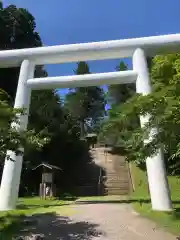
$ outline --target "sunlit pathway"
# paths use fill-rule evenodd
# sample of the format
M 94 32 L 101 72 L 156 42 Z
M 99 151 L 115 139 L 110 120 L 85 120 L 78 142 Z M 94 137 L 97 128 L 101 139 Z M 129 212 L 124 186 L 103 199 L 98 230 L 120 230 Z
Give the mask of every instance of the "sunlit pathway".
M 154 239 L 161 240 L 174 240 L 175 238 L 174 236 L 159 229 L 157 229 L 156 225 L 150 221 L 141 217 L 135 213 L 133 211 L 130 205 L 122 204 L 87 204 L 83 205 L 75 206 L 78 210 L 77 216 L 76 214 L 73 219 L 77 222 L 77 220 L 86 221 L 89 223 L 96 224 L 95 230 L 99 233 L 98 239 L 109 239 L 113 240 L 117 239 L 128 240 L 138 240 L 145 239 L 150 240 Z M 97 235 L 93 238 L 86 238 L 89 239 L 97 239 Z
M 176 237 L 157 228 L 155 224 L 148 220 L 141 217 L 133 212 L 131 206 L 126 204 L 96 203 L 89 204 L 85 203 L 86 204 L 77 204 L 66 207 L 66 211 L 61 211 L 61 210 L 57 213 L 51 213 L 47 214 L 39 215 L 38 220 L 38 224 L 33 228 L 29 229 L 25 235 L 30 232 L 35 234 L 39 233 L 44 235 L 45 239 L 80 240 L 80 239 L 85 240 L 96 240 L 94 239 L 103 240 L 153 240 L 175 240 Z

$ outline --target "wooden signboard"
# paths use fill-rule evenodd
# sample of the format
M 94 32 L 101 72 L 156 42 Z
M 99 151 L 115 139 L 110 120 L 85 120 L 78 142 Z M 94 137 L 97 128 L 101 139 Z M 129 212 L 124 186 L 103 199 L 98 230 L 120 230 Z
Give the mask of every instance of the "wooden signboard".
M 42 176 L 42 182 L 48 183 L 52 183 L 53 182 L 52 179 L 53 181 L 52 177 L 52 173 L 43 173 Z

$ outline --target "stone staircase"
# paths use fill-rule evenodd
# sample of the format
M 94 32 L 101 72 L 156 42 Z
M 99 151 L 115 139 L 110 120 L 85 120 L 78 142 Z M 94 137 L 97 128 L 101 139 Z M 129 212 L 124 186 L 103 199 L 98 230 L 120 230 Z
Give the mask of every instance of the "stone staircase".
M 104 195 L 126 195 L 130 193 L 131 185 L 129 168 L 123 156 L 115 155 L 111 154 L 108 150 L 111 150 L 107 148 L 99 147 L 101 148 L 97 148 L 91 149 L 91 154 L 94 160 L 95 164 L 99 165 L 103 170 L 104 168 L 105 175 L 101 177 L 101 184 L 103 185 L 104 191 Z

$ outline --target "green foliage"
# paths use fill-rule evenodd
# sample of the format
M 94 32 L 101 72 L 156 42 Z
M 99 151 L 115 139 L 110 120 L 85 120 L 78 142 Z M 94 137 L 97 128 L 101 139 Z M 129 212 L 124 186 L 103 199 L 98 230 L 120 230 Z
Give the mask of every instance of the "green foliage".
M 35 20 L 33 16 L 25 9 L 21 8 L 17 8 L 17 7 L 13 5 L 8 5 L 10 6 L 0 8 L 0 36 L 1 34 L 0 43 L 0 49 L 6 50 L 7 49 L 15 49 L 31 47 L 35 47 L 42 46 L 42 43 L 39 34 L 35 31 L 36 25 Z M 3 69 L 1 67 L 0 72 L 0 88 L 4 89 L 12 98 L 11 101 L 12 103 L 15 96 L 17 86 L 17 82 L 19 74 L 19 68 L 10 68 L 12 69 L 7 68 Z
M 7 94 L 1 90 L 0 101 L 1 101 L 0 106 L 1 121 L 0 122 L 1 139 L 0 156 L 2 160 L 7 149 L 15 151 L 18 155 L 22 153 L 19 147 L 25 147 L 26 152 L 32 149 L 41 149 L 48 140 L 48 136 L 43 128 L 35 132 L 34 128 L 29 129 L 29 131 L 23 132 L 18 129 L 19 120 L 25 113 L 25 109 L 20 110 L 16 110 L 11 107 L 13 104 L 13 100 L 15 96 L 17 85 L 19 72 L 19 68 L 15 68 L 9 69 L 0 69 L 0 76 L 1 80 L 0 85 L 1 89 L 7 92 Z M 35 30 L 36 25 L 34 17 L 26 10 L 21 8 L 17 8 L 13 5 L 10 5 L 5 8 L 1 7 L 0 10 L 0 33 L 1 31 L 0 48 L 3 49 L 9 49 L 42 46 L 41 40 L 38 34 Z M 42 66 L 37 66 L 35 73 L 36 77 L 45 75 L 47 74 L 44 70 Z M 14 122 L 13 123 L 10 128 L 10 122 Z
M 112 107 L 114 105 L 117 105 L 123 103 L 130 97 L 134 94 L 135 90 L 135 85 L 133 84 L 121 84 L 117 85 L 110 85 L 108 88 L 110 103 L 112 103 Z M 119 64 L 116 68 L 116 71 L 124 71 L 128 70 L 128 66 L 122 61 L 121 60 Z
M 85 134 L 85 124 L 88 129 L 87 124 L 94 125 L 97 120 L 104 115 L 105 111 L 105 98 L 103 90 L 99 87 L 84 87 L 82 88 L 77 88 L 72 91 L 68 94 L 67 94 L 65 102 L 65 106 L 72 115 L 73 116 L 80 122 L 81 128 L 81 135 L 84 136 Z M 74 72 L 78 75 L 81 74 L 90 74 L 89 65 L 85 62 L 79 62 L 77 68 Z
M 39 131 L 35 131 L 34 128 L 29 129 L 29 131 L 21 131 L 18 129 L 19 119 L 25 114 L 25 110 L 16 110 L 11 107 L 13 104 L 13 100 L 15 96 L 17 85 L 19 72 L 19 68 L 6 69 L 0 69 L 0 76 L 1 80 L 0 84 L 0 88 L 7 92 L 6 97 L 4 92 L 1 91 L 0 100 L 0 113 L 1 117 L 0 124 L 1 141 L 0 154 L 0 158 L 3 159 L 7 149 L 12 150 L 16 152 L 16 154 L 20 154 L 23 152 L 19 149 L 22 147 L 28 152 L 32 149 L 36 149 L 40 150 L 47 142 L 49 138 L 44 129 L 39 129 Z M 35 30 L 36 25 L 34 17 L 26 10 L 21 8 L 17 8 L 13 5 L 10 5 L 5 8 L 1 5 L 0 12 L 0 31 L 1 35 L 0 44 L 0 49 L 10 49 L 32 47 L 42 46 L 41 40 L 38 34 Z M 43 70 L 42 66 L 38 66 L 36 69 L 35 75 L 38 76 L 46 75 L 45 71 Z M 13 123 L 10 128 L 10 122 L 14 122 Z
M 89 74 L 90 74 L 90 70 L 88 64 L 86 62 L 82 61 L 80 61 L 77 65 L 77 69 L 74 70 L 74 72 L 76 75 Z
M 110 111 L 110 117 L 104 127 L 104 133 L 101 134 L 108 137 L 111 132 L 116 145 L 125 147 L 127 159 L 139 162 L 143 162 L 148 156 L 153 156 L 159 147 L 163 145 L 166 153 L 170 159 L 179 157 L 180 153 L 179 135 L 180 135 L 179 121 L 180 117 L 180 86 L 179 82 L 180 78 L 180 54 L 170 54 L 163 56 L 157 56 L 152 59 L 151 66 L 151 76 L 153 87 L 153 93 L 146 96 L 136 95 L 122 105 L 118 106 Z M 142 129 L 137 120 L 137 116 L 147 117 L 148 115 L 149 120 Z M 148 137 L 151 133 L 153 136 L 151 141 L 147 141 Z M 176 160 L 174 164 L 180 164 Z M 158 131 L 153 130 L 157 127 Z M 145 140 L 146 144 L 143 143 Z
M 0 93 L 0 159 L 4 158 L 6 153 L 7 149 L 13 151 L 17 154 L 21 154 L 22 151 L 19 149 L 26 148 L 36 148 L 40 149 L 48 140 L 49 139 L 44 136 L 43 132 L 39 132 L 37 135 L 33 130 L 29 131 L 23 131 L 19 130 L 19 120 L 25 113 L 26 112 L 22 109 L 14 109 L 10 106 L 9 105 L 7 101 L 8 97 L 8 96 L 1 88 Z
M 76 185 L 81 174 L 87 172 L 86 170 L 89 168 L 91 159 L 88 152 L 88 147 L 86 143 L 80 140 L 80 120 L 85 118 L 91 127 L 92 123 L 98 116 L 103 114 L 104 110 L 103 96 L 103 92 L 101 88 L 93 87 L 84 92 L 84 89 L 78 90 L 83 103 L 79 104 L 79 98 L 76 102 L 75 108 L 73 104 L 74 96 L 70 97 L 72 99 L 71 104 L 67 105 L 62 103 L 60 97 L 53 91 L 33 91 L 32 94 L 29 116 L 28 132 L 24 133 L 15 131 L 16 129 L 9 128 L 11 120 L 15 121 L 16 113 L 11 107 L 13 104 L 16 92 L 19 72 L 19 68 L 0 69 L 0 87 L 7 92 L 10 97 L 6 103 L 6 111 L 9 111 L 9 121 L 5 118 L 6 129 L 5 135 L 11 134 L 10 140 L 6 141 L 3 152 L 8 149 L 18 150 L 20 145 L 25 147 L 24 159 L 21 178 L 20 195 L 38 193 L 40 174 L 37 170 L 32 172 L 32 168 L 43 162 L 47 162 L 60 167 L 63 171 L 55 177 L 55 182 L 63 193 L 64 188 L 66 192 L 73 190 Z M 40 37 L 36 31 L 36 26 L 34 18 L 27 10 L 18 8 L 11 5 L 6 8 L 0 9 L 0 30 L 1 34 L 0 45 L 0 49 L 8 49 L 32 47 L 41 46 L 42 44 Z M 76 74 L 80 74 L 89 73 L 89 69 L 85 62 L 80 62 Z M 42 66 L 37 66 L 35 72 L 35 77 L 47 76 L 47 73 Z M 89 175 L 85 173 L 86 181 L 89 179 Z M 81 108 L 81 106 L 85 107 L 86 111 Z M 1 163 L 0 165 L 1 172 L 2 174 Z M 2 110 L 0 114 L 4 114 Z

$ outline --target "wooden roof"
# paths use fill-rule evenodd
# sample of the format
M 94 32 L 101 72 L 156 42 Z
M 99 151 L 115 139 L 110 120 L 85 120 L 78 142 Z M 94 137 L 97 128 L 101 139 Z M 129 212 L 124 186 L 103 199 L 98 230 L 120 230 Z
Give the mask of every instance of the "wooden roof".
M 31 170 L 36 170 L 38 168 L 43 166 L 52 170 L 54 169 L 59 170 L 63 171 L 62 170 L 62 169 L 54 165 L 53 165 L 46 163 L 42 163 L 40 164 Z

